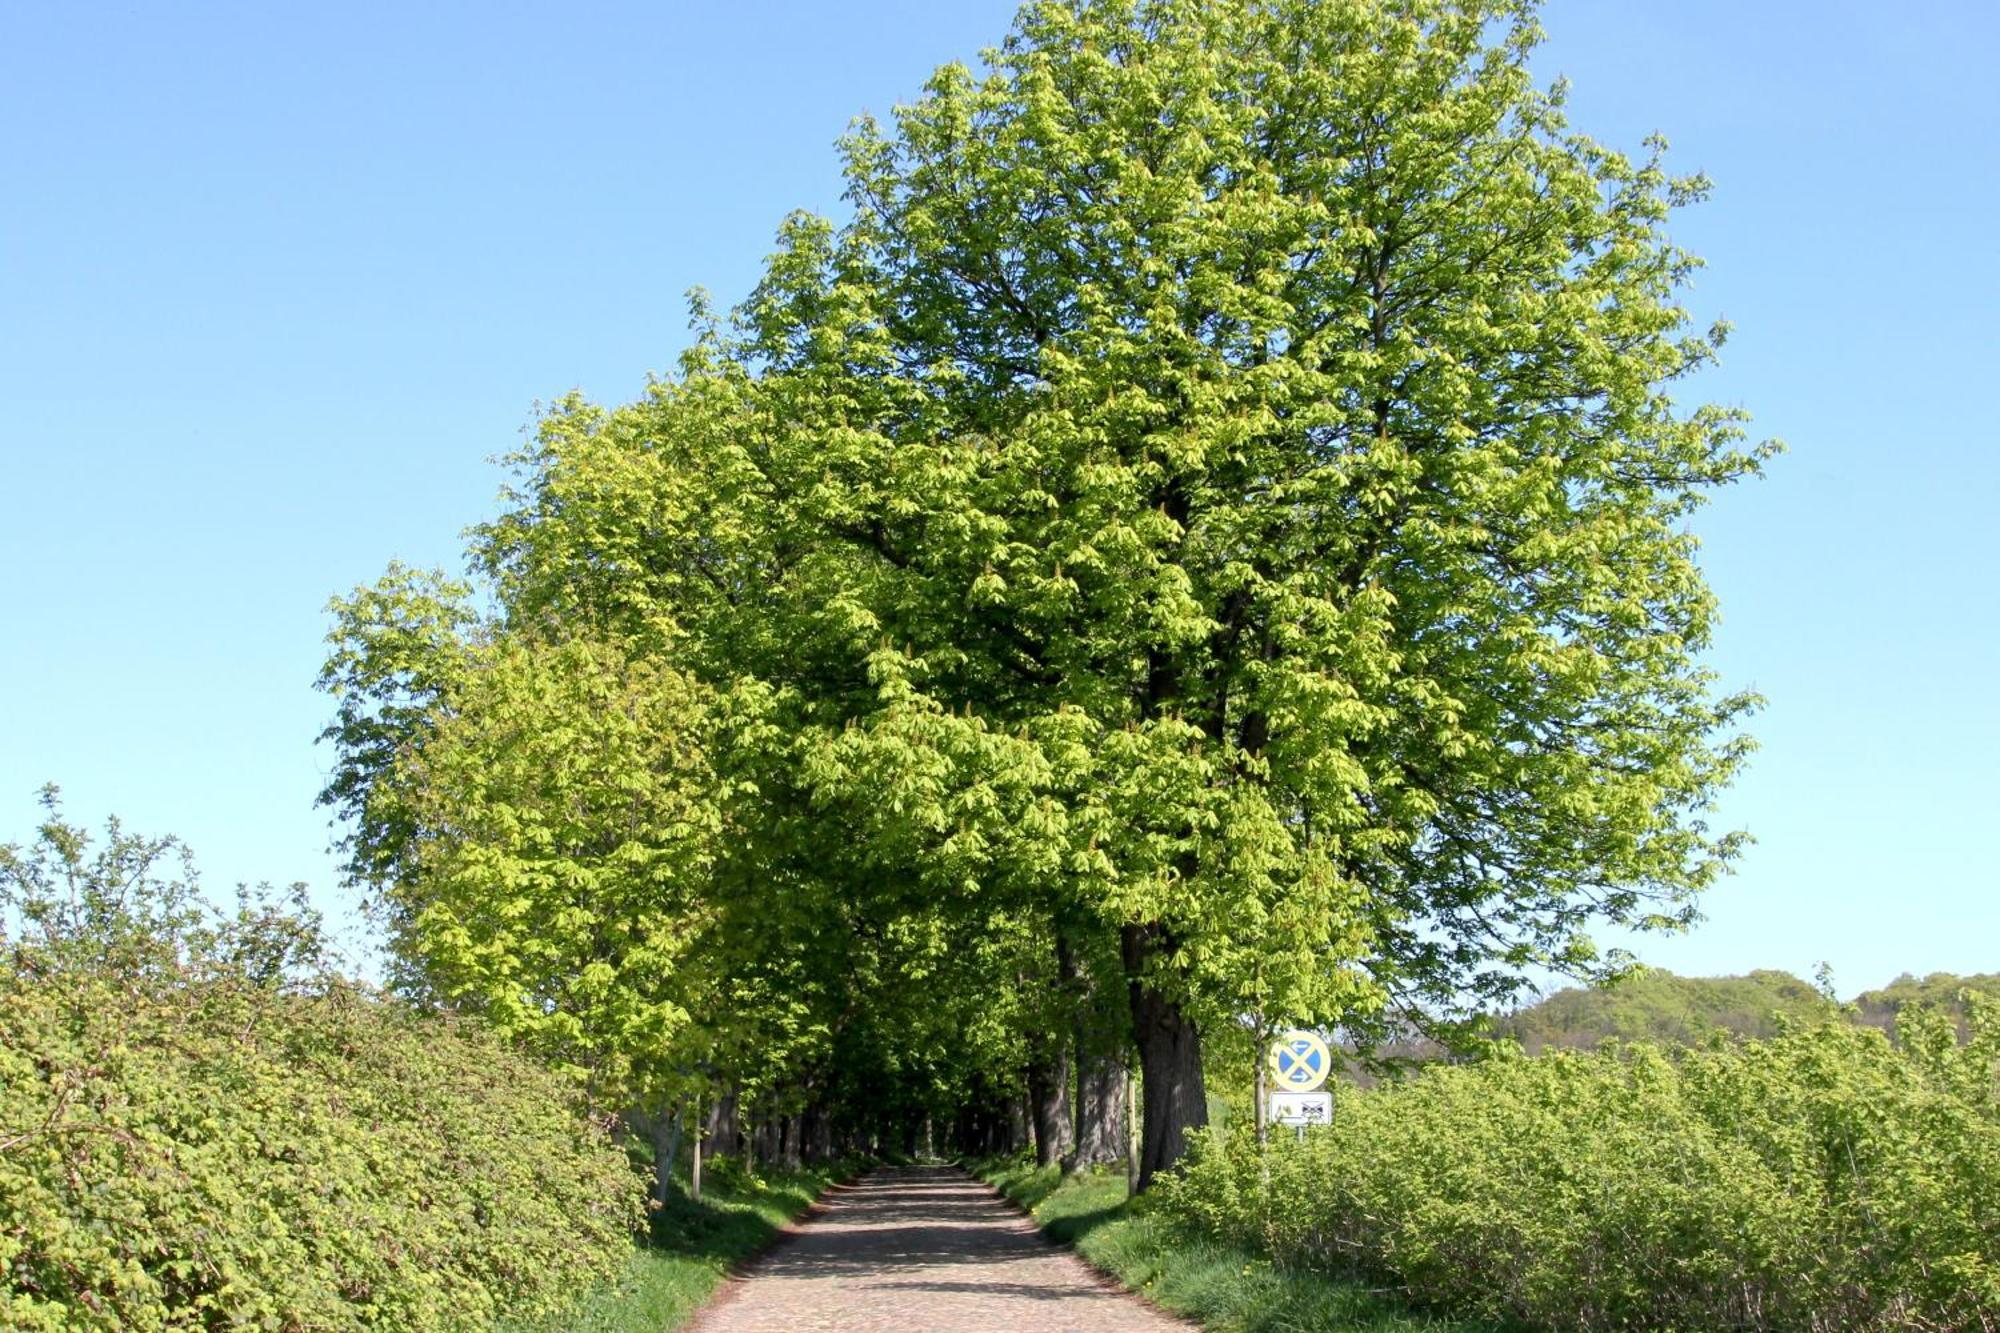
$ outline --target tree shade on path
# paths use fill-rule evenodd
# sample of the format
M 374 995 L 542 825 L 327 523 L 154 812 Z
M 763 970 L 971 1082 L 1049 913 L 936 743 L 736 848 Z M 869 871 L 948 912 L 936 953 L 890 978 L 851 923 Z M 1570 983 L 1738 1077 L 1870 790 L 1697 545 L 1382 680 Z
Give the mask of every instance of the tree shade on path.
M 852 1186 L 835 1188 L 825 1211 L 726 1289 L 692 1326 L 699 1333 L 760 1333 L 764 1330 L 1006 1330 L 1013 1333 L 1090 1329 L 1116 1333 L 1158 1333 L 1188 1326 L 1111 1287 L 1074 1256 L 1054 1248 L 988 1188 L 952 1168 L 901 1168 L 876 1171 Z

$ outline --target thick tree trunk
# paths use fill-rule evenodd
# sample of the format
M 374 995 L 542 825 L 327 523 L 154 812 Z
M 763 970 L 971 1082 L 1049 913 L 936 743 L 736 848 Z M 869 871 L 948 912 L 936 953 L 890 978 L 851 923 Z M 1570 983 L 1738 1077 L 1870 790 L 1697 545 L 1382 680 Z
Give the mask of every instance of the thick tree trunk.
M 1188 1132 L 1207 1123 L 1206 1099 L 1197 1027 L 1178 1004 L 1161 993 L 1156 980 L 1144 975 L 1158 945 L 1158 933 L 1150 927 L 1126 926 L 1121 935 L 1135 1039 L 1139 1050 L 1142 1088 L 1141 1131 L 1137 1190 L 1144 1191 L 1157 1173 L 1172 1166 L 1185 1152 Z
M 815 1104 L 804 1113 L 803 1144 L 807 1159 L 816 1163 L 830 1160 L 832 1139 L 830 1119 L 823 1107 Z
M 1073 1127 L 1070 1096 L 1071 1064 L 1067 1039 L 1050 1038 L 1048 1045 L 1027 1071 L 1029 1098 L 1034 1121 L 1037 1164 L 1044 1167 L 1057 1164 L 1071 1152 Z
M 976 1156 L 990 1156 L 1001 1149 L 998 1130 L 999 1121 L 995 1113 L 987 1106 L 976 1103 L 969 1109 L 967 1123 L 967 1141 Z
M 716 1101 L 710 1113 L 710 1143 L 712 1152 L 740 1156 L 742 1149 L 739 1139 L 739 1093 L 732 1084 Z
M 1067 938 L 1059 934 L 1055 943 L 1059 976 L 1074 1008 L 1073 1046 L 1077 1075 L 1071 1150 L 1063 1164 L 1066 1171 L 1124 1166 L 1127 1151 L 1126 1104 L 1129 1052 L 1129 1005 L 1124 998 L 1104 994 L 1101 982 L 1087 970 Z
M 671 1198 L 673 1177 L 682 1135 L 682 1114 L 678 1107 L 670 1113 L 657 1113 L 647 1117 L 654 1156 L 654 1179 L 651 1196 L 655 1208 L 665 1207 Z
M 1033 1150 L 1033 1124 L 1026 1095 L 1018 1092 L 1009 1094 L 1006 1099 L 1007 1121 L 1007 1152 L 1014 1153 Z
M 1127 1073 L 1123 1057 L 1108 1053 L 1083 1056 L 1078 1082 L 1074 1149 L 1065 1167 L 1071 1171 L 1122 1166 L 1127 1154 L 1125 1101 Z

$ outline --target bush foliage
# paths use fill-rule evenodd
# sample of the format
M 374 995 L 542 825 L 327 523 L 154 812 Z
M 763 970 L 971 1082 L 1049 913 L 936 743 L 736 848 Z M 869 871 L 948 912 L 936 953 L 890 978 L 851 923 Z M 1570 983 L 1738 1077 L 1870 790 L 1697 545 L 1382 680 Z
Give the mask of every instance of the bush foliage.
M 1897 1037 L 1834 1020 L 1755 1042 L 1670 1053 L 1649 1046 L 1608 1046 L 1594 1053 L 1506 1054 L 1473 1065 L 1434 1067 L 1407 1084 L 1342 1097 L 1334 1126 L 1298 1140 L 1281 1131 L 1261 1153 L 1252 1136 L 1204 1137 L 1183 1175 L 1163 1181 L 1160 1206 L 1177 1219 L 1263 1249 L 1281 1262 L 1348 1271 L 1391 1282 L 1423 1302 L 1503 1321 L 1560 1329 L 2000 1329 L 2000 1021 L 1974 1003 L 1973 1039 L 1961 1046 L 1948 1019 L 1920 1010 L 1904 1015 Z
M 640 1184 L 609 1136 L 577 1115 L 572 1088 L 473 1026 L 388 1003 L 328 970 L 311 916 L 253 900 L 229 918 L 205 909 L 187 878 L 162 873 L 174 846 L 113 831 L 101 851 L 56 816 L 52 813 L 32 851 L 0 846 L 0 1326 L 24 1329 L 448 1329 L 488 1327 L 498 1311 L 546 1309 L 624 1264 L 639 1215 Z

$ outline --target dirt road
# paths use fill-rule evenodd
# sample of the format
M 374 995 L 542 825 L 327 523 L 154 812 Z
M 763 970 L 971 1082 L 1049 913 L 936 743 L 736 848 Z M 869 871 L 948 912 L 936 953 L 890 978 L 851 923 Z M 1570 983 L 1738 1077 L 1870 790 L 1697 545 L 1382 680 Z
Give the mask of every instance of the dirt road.
M 722 1290 L 691 1327 L 699 1333 L 764 1333 L 779 1330 L 950 1330 L 956 1332 L 1052 1333 L 1056 1330 L 1090 1330 L 1094 1333 L 1162 1333 L 1189 1328 L 1117 1289 L 1070 1254 L 1051 1245 L 986 1186 L 952 1168 L 889 1168 L 832 1191 L 823 1210 Z

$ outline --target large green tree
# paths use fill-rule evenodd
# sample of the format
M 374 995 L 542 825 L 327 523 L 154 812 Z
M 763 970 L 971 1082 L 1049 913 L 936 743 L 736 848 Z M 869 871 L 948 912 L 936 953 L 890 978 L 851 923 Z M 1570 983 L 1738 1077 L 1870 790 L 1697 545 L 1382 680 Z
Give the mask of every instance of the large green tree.
M 978 734 L 1006 733 L 1033 752 L 1007 760 L 1054 796 L 1063 857 L 1018 865 L 1120 932 L 1146 1080 L 1146 1171 L 1177 1156 L 1182 1126 L 1200 1117 L 1198 1027 L 1244 1008 L 1332 1020 L 1375 989 L 1436 997 L 1505 981 L 1520 963 L 1588 963 L 1588 920 L 1676 921 L 1735 846 L 1706 834 L 1700 812 L 1742 754 L 1728 728 L 1747 700 L 1714 698 L 1696 660 L 1712 616 L 1683 520 L 1705 490 L 1754 471 L 1733 412 L 1675 409 L 1671 385 L 1711 357 L 1717 335 L 1689 331 L 1678 299 L 1694 263 L 1663 236 L 1668 211 L 1705 188 L 1576 136 L 1525 66 L 1537 33 L 1527 5 L 1418 3 L 1116 3 L 1031 6 L 985 78 L 948 67 L 887 132 L 864 125 L 847 144 L 855 219 L 839 232 L 799 223 L 747 319 L 784 418 L 768 478 L 811 527 L 855 548 L 839 589 L 862 607 L 876 672 Z
M 1120 964 L 1144 1081 L 1142 1178 L 1173 1161 L 1203 1114 L 1201 1031 L 1238 1020 L 1358 1023 L 1395 1000 L 1438 1006 L 1505 990 L 1525 964 L 1591 968 L 1590 923 L 1679 925 L 1738 844 L 1704 823 L 1711 796 L 1741 762 L 1744 696 L 1719 696 L 1699 661 L 1714 615 L 1686 520 L 1707 491 L 1758 471 L 1737 412 L 1676 404 L 1678 382 L 1711 360 L 1722 331 L 1693 329 L 1679 301 L 1696 263 L 1666 237 L 1668 213 L 1707 187 L 1666 173 L 1659 142 L 1635 159 L 1575 133 L 1527 68 L 1538 30 L 1526 0 L 1082 0 L 1030 4 L 982 73 L 948 65 L 886 126 L 863 120 L 843 143 L 852 217 L 789 219 L 760 286 L 726 323 L 707 318 L 679 373 L 615 411 L 568 400 L 547 418 L 509 511 L 480 534 L 478 554 L 517 633 L 557 625 L 665 659 L 710 701 L 757 847 L 805 871 L 787 882 L 873 902 L 873 919 L 995 920 Z

